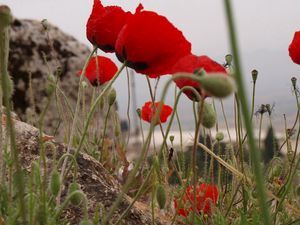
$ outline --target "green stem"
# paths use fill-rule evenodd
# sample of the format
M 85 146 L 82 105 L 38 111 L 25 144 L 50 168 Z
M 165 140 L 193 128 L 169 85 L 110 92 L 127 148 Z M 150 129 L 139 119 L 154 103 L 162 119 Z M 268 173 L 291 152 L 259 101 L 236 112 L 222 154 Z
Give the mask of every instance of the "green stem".
M 240 59 L 239 55 L 235 29 L 233 15 L 231 7 L 231 0 L 224 0 L 227 21 L 229 30 L 229 34 L 232 52 L 236 67 L 235 74 L 238 89 L 238 93 L 241 103 L 242 113 L 247 133 L 248 133 L 248 140 L 250 152 L 251 155 L 254 172 L 257 188 L 259 198 L 258 198 L 262 214 L 262 219 L 264 224 L 268 225 L 272 224 L 269 209 L 267 202 L 266 189 L 265 191 L 264 180 L 262 170 L 260 162 L 261 162 L 261 158 L 260 153 L 256 146 L 254 138 L 252 124 L 250 120 L 250 117 L 247 103 L 246 92 L 244 86 L 243 77 L 241 73 L 240 64 Z
M 260 118 L 259 129 L 259 134 L 258 147 L 259 151 L 261 148 L 261 137 L 262 125 L 263 117 L 263 113 L 262 113 Z
M 5 24 L 2 17 L 11 17 L 11 14 L 9 8 L 5 6 L 1 6 L 0 19 L 0 77 L 2 89 L 3 96 L 3 100 L 6 107 L 6 125 L 10 139 L 11 151 L 12 156 L 15 168 L 16 169 L 14 183 L 15 181 L 15 186 L 17 190 L 17 195 L 19 199 L 20 205 L 20 212 L 22 219 L 21 224 L 26 224 L 26 213 L 24 197 L 24 179 L 21 166 L 19 159 L 19 152 L 16 145 L 15 131 L 14 128 L 11 113 L 11 100 L 9 94 L 9 86 L 11 86 L 9 79 L 9 75 L 7 70 L 8 66 L 9 42 L 9 27 L 10 23 Z M 2 124 L 2 118 L 0 118 L 1 122 Z
M 200 101 L 200 105 L 198 111 L 198 119 L 196 125 L 194 140 L 192 152 L 192 161 L 193 179 L 193 201 L 192 208 L 193 206 L 192 219 L 192 224 L 195 224 L 196 210 L 196 199 L 197 191 L 196 193 L 197 180 L 196 161 L 196 156 L 197 144 L 199 143 L 200 129 L 203 112 L 204 106 L 204 98 L 201 98 Z M 205 139 L 205 136 L 204 137 Z
M 105 119 L 103 133 L 101 145 L 101 150 L 100 148 L 101 153 L 100 156 L 100 160 L 98 161 L 102 162 L 103 157 L 103 153 L 104 147 L 105 136 L 107 125 L 108 118 L 110 111 L 111 107 L 110 103 L 109 105 Z

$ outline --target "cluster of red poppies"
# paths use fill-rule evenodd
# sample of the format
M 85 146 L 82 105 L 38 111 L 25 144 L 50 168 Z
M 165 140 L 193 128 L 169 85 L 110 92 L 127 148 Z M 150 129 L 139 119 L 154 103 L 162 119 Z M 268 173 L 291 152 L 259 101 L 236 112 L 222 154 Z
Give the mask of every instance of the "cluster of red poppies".
M 95 46 L 106 52 L 114 52 L 119 60 L 137 72 L 148 76 L 151 78 L 156 78 L 163 75 L 171 75 L 180 72 L 185 72 L 192 73 L 201 69 L 204 69 L 206 73 L 219 72 L 226 74 L 225 68 L 206 56 L 196 56 L 191 53 L 191 43 L 187 41 L 182 32 L 175 27 L 167 18 L 154 12 L 144 10 L 143 6 L 139 3 L 135 13 L 127 12 L 118 6 L 103 6 L 99 0 L 94 0 L 92 12 L 87 22 L 86 32 L 88 40 Z M 94 57 L 87 67 L 86 76 L 92 85 L 101 85 L 110 80 L 113 76 L 115 72 L 115 67 L 109 58 L 98 56 L 96 61 Z M 194 87 L 201 94 L 200 83 L 187 79 L 177 79 L 175 82 L 180 89 L 186 86 Z M 155 111 L 157 104 L 152 104 L 149 111 L 149 104 L 146 103 L 147 107 L 142 109 L 142 119 L 150 122 Z M 170 110 L 169 106 L 163 105 L 160 118 L 160 122 L 164 122 L 169 114 Z M 183 92 L 192 100 L 197 100 L 191 90 Z
M 196 199 L 195 206 L 197 210 L 199 213 L 210 214 L 217 201 L 219 193 L 218 194 L 218 189 L 216 185 L 201 183 L 196 186 Z M 185 191 L 183 196 L 174 200 L 174 203 L 177 214 L 186 217 L 193 211 L 194 201 L 194 185 L 193 187 L 192 185 L 187 187 Z

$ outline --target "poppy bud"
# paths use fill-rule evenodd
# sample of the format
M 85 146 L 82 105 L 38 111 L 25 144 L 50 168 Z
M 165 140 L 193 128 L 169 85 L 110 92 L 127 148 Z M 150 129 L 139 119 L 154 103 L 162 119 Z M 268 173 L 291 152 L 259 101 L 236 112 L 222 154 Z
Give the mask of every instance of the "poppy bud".
M 74 205 L 79 205 L 81 203 L 82 199 L 82 195 L 79 193 L 74 195 L 70 198 L 70 202 Z M 68 192 L 69 195 L 76 191 L 80 189 L 79 185 L 77 184 L 79 183 L 74 182 L 72 183 L 71 183 L 69 187 Z
M 113 88 L 112 88 L 108 96 L 108 100 L 109 106 L 112 106 L 114 103 L 116 99 L 116 90 Z
M 217 132 L 216 136 L 216 140 L 220 142 L 221 141 L 224 139 L 224 136 L 223 132 Z
M 160 209 L 164 209 L 166 202 L 167 198 L 165 189 L 163 185 L 159 184 L 158 185 L 156 189 L 156 198 Z
M 51 175 L 50 184 L 50 188 L 51 192 L 55 197 L 59 193 L 60 187 L 61 186 L 60 175 L 56 168 L 55 168 L 52 173 Z
M 79 225 L 92 225 L 93 224 L 90 220 L 86 219 L 83 219 L 80 223 Z
M 220 98 L 223 98 L 228 96 L 233 92 L 234 88 L 233 79 L 228 76 L 224 76 L 224 74 L 220 73 L 215 73 L 208 76 L 206 76 L 200 77 L 200 79 L 201 87 L 212 96 Z
M 282 171 L 282 166 L 280 164 L 276 164 L 273 166 L 272 167 L 269 174 L 269 179 L 273 179 L 275 177 L 281 176 L 280 175 Z
M 253 82 L 255 83 L 257 79 L 258 73 L 259 72 L 255 69 L 251 71 L 252 79 Z
M 139 107 L 136 111 L 138 116 L 139 116 L 140 119 L 141 117 L 141 109 Z
M 3 6 L 0 6 L 0 29 L 2 29 L 8 26 L 12 23 L 13 19 L 11 12 L 9 7 L 5 5 L 1 5 Z
M 297 77 L 296 79 L 296 77 L 292 77 L 291 80 L 294 90 L 296 90 Z
M 233 56 L 231 54 L 227 54 L 225 57 L 226 64 L 230 66 L 231 65 L 233 60 Z
M 206 128 L 211 128 L 215 125 L 216 121 L 216 113 L 212 105 L 206 102 L 204 102 L 202 114 L 202 119 L 201 124 Z

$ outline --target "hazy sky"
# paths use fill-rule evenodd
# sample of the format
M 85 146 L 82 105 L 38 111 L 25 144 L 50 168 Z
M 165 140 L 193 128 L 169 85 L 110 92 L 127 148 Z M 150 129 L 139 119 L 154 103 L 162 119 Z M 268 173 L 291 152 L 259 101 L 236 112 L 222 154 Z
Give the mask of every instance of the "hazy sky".
M 300 29 L 300 0 L 233 0 L 234 9 L 238 32 L 238 36 L 241 49 L 244 71 L 247 75 L 247 86 L 251 87 L 249 76 L 251 69 L 258 68 L 260 75 L 258 85 L 258 93 L 261 93 L 261 98 L 258 103 L 276 102 L 279 108 L 278 113 L 280 117 L 286 108 L 285 94 L 287 94 L 293 103 L 293 96 L 289 96 L 291 75 L 300 78 L 300 67 L 292 63 L 288 55 L 287 49 L 295 31 Z M 127 1 L 108 0 L 102 1 L 104 5 L 118 5 L 133 12 L 140 1 L 146 10 L 153 10 L 165 16 L 176 26 L 181 29 L 186 37 L 192 44 L 193 53 L 198 55 L 205 54 L 223 63 L 223 57 L 229 52 L 228 37 L 222 0 L 153 0 L 141 1 L 133 0 Z M 85 26 L 92 7 L 92 0 L 0 0 L 0 4 L 6 4 L 10 6 L 14 15 L 19 18 L 31 18 L 41 20 L 45 18 L 82 42 L 89 44 L 85 35 Z M 116 87 L 121 94 L 118 99 L 121 105 L 121 111 L 125 112 L 125 106 L 121 103 L 126 102 L 125 76 L 116 82 Z M 145 94 L 144 88 L 139 88 L 138 93 L 138 105 L 142 105 L 144 101 L 149 99 L 149 95 Z M 137 82 L 140 87 L 146 87 L 144 76 L 137 75 Z M 110 57 L 116 60 L 114 55 L 110 53 Z

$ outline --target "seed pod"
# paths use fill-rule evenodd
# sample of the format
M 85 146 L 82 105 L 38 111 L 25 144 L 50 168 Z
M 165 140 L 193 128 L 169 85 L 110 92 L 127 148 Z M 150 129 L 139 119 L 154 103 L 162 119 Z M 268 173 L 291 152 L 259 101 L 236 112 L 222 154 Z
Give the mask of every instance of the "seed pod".
M 49 23 L 48 23 L 47 19 L 43 19 L 41 22 L 42 26 L 43 26 L 44 30 L 48 30 Z
M 252 79 L 253 82 L 255 83 L 257 79 L 258 73 L 259 72 L 255 69 L 251 71 Z
M 92 225 L 93 224 L 90 220 L 86 219 L 83 219 L 80 223 L 79 225 Z
M 173 143 L 174 139 L 174 135 L 170 135 L 172 136 L 169 136 L 170 142 Z
M 82 200 L 82 197 L 79 193 L 74 195 L 70 198 L 70 202 L 74 205 L 78 205 L 80 204 Z M 68 192 L 69 195 L 78 190 L 80 190 L 80 188 L 78 184 L 79 183 L 74 182 L 72 183 L 71 183 L 69 187 Z
M 163 185 L 159 184 L 158 185 L 156 189 L 156 198 L 160 209 L 164 209 L 166 202 L 167 198 L 165 189 Z
M 213 107 L 212 104 L 205 102 L 204 102 L 202 114 L 202 119 L 201 124 L 206 128 L 211 128 L 215 125 L 216 121 L 216 112 L 215 112 Z
M 60 187 L 61 186 L 60 175 L 56 168 L 52 171 L 50 182 L 50 188 L 51 192 L 55 197 L 59 193 Z
M 111 107 L 114 103 L 116 99 L 116 90 L 113 88 L 112 88 L 108 96 L 108 102 Z
M 216 140 L 220 142 L 221 141 L 224 139 L 224 136 L 223 132 L 217 132 L 216 136 Z
M 226 64 L 230 66 L 231 65 L 233 60 L 233 56 L 231 54 L 227 54 L 225 57 Z
M 297 82 L 297 78 L 296 77 L 292 77 L 291 80 L 294 90 L 298 89 L 297 88 L 296 86 Z
M 230 77 L 221 73 L 216 73 L 200 77 L 200 79 L 201 87 L 209 94 L 214 97 L 221 98 L 223 98 L 229 96 L 234 90 L 234 88 L 233 79 Z

